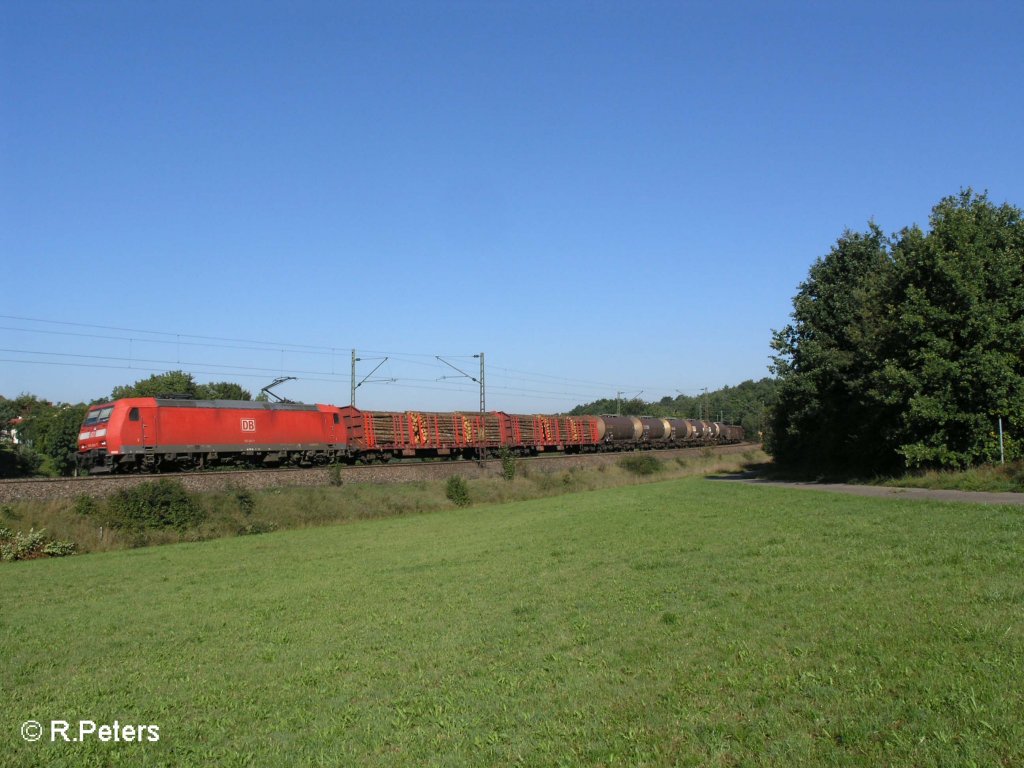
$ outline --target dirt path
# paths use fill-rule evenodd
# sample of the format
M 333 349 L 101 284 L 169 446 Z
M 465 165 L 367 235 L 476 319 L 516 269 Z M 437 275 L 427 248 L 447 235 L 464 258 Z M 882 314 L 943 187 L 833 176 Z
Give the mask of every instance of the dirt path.
M 709 478 L 718 481 L 740 482 L 761 485 L 842 493 L 870 497 L 895 498 L 915 500 L 992 504 L 1024 505 L 1024 493 L 998 492 L 980 492 L 879 486 L 857 485 L 833 483 L 797 482 L 781 482 L 762 479 L 755 473 L 745 473 L 737 475 L 716 475 Z

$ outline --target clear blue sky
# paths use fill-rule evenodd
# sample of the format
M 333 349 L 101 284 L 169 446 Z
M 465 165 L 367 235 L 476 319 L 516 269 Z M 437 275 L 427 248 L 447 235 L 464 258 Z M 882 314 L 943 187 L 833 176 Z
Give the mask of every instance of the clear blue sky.
M 620 391 L 653 399 L 767 376 L 771 330 L 785 325 L 797 285 L 846 228 L 863 229 L 872 217 L 886 232 L 926 220 L 937 200 L 969 186 L 1000 202 L 1024 205 L 1021 128 L 1024 124 L 1024 4 L 1017 2 L 663 2 L 6 2 L 0 12 L 0 246 L 4 290 L 0 326 L 0 395 L 29 391 L 54 400 L 92 399 L 156 371 L 185 367 L 200 381 L 232 379 L 255 391 L 279 372 L 302 378 L 279 389 L 294 399 L 347 403 L 350 349 L 391 359 L 360 389 L 359 405 L 380 408 L 476 409 L 477 387 L 434 360 L 438 353 L 475 375 L 475 352 L 486 352 L 489 409 L 555 411 Z

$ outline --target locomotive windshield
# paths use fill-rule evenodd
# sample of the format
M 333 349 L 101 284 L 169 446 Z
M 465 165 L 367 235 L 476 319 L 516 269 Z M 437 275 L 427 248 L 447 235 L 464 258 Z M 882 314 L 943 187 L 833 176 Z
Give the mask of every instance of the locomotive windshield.
M 84 425 L 90 425 L 103 423 L 108 421 L 113 410 L 113 406 L 100 407 L 89 411 L 84 422 Z

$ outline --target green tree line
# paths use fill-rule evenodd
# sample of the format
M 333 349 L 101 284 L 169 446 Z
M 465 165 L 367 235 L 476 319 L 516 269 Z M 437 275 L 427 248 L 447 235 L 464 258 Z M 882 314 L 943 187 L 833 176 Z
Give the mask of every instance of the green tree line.
M 619 413 L 623 415 L 702 419 L 741 425 L 753 440 L 765 429 L 768 412 L 775 404 L 778 394 L 779 384 L 776 379 L 767 377 L 757 381 L 747 380 L 735 386 L 729 386 L 703 394 L 692 396 L 687 395 L 665 396 L 659 400 L 649 402 L 634 398 L 623 400 L 606 398 L 578 406 L 570 411 L 570 415 L 598 415 Z
M 932 210 L 927 232 L 913 225 L 888 238 L 872 222 L 864 232 L 845 231 L 828 254 L 815 262 L 793 300 L 792 322 L 773 336 L 773 369 L 780 379 L 779 397 L 772 414 L 768 446 L 780 466 L 811 473 L 874 474 L 935 467 L 961 468 L 999 459 L 999 420 L 1004 428 L 1003 447 L 1008 460 L 1022 455 L 1018 436 L 1024 426 L 1024 227 L 1020 210 L 1008 204 L 996 205 L 969 189 L 940 201 Z

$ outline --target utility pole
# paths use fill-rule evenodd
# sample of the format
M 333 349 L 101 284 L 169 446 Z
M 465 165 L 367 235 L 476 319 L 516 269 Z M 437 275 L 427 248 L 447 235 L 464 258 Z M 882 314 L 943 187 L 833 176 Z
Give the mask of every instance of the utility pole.
M 479 378 L 474 377 L 457 367 L 447 360 L 440 356 L 435 355 L 436 359 L 459 373 L 463 377 L 467 378 L 479 384 L 480 390 L 480 412 L 484 413 L 486 408 L 485 393 L 485 365 L 484 352 L 472 356 L 480 359 L 480 371 Z M 448 376 L 442 376 L 439 380 L 460 377 Z
M 617 403 L 616 414 L 617 416 L 621 415 L 621 397 L 624 391 L 617 391 Z M 631 397 L 630 400 L 634 400 L 638 399 L 641 394 L 643 394 L 643 390 L 641 390 Z
M 486 412 L 485 387 L 485 359 L 484 352 L 480 352 L 478 356 L 480 361 L 480 372 L 479 376 L 480 392 L 480 411 L 482 415 Z
M 357 388 L 367 381 L 389 358 L 387 357 L 382 358 L 369 374 L 356 384 L 356 363 L 364 360 L 356 356 L 356 350 L 352 349 L 351 356 L 351 391 L 350 404 L 355 407 L 356 392 Z M 388 379 L 385 381 L 395 381 L 395 379 Z M 372 360 L 379 358 L 370 358 Z
M 1005 459 L 1003 437 L 1003 428 L 1002 417 L 1000 414 L 999 419 L 999 435 L 1000 457 L 1000 463 L 1005 465 Z
M 708 399 L 708 388 L 704 386 L 703 391 L 704 398 L 703 396 L 702 413 L 701 420 L 710 420 L 710 411 Z

